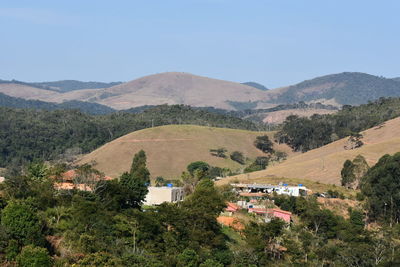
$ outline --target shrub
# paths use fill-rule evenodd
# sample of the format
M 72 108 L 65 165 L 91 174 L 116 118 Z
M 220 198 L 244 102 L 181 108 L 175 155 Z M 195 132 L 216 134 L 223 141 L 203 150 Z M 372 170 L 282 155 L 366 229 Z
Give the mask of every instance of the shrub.
M 48 253 L 47 249 L 30 245 L 25 247 L 24 247 L 21 252 L 17 257 L 16 260 L 18 264 L 18 266 L 23 267 L 43 267 L 52 266 L 52 260 Z
M 231 153 L 230 158 L 234 161 L 238 162 L 239 164 L 244 165 L 245 163 L 245 159 L 243 155 L 244 154 L 238 151 L 235 151 Z

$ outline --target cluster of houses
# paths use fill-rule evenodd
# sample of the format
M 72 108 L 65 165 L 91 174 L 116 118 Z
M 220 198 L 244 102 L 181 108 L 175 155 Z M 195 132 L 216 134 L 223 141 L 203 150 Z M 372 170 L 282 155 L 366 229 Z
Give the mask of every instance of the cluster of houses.
M 249 184 L 237 183 L 231 185 L 234 191 L 242 200 L 237 201 L 237 203 L 230 202 L 228 203 L 224 213 L 225 217 L 232 217 L 237 212 L 241 210 L 246 210 L 248 213 L 257 215 L 262 221 L 269 222 L 273 218 L 279 218 L 289 224 L 292 219 L 292 212 L 286 211 L 276 208 L 267 208 L 263 201 L 267 195 L 272 194 L 294 196 L 294 197 L 305 196 L 311 191 L 301 184 L 294 186 L 290 186 L 287 184 L 282 183 L 278 185 L 262 184 Z
M 255 199 L 267 196 L 268 194 L 287 195 L 297 197 L 302 196 L 306 196 L 311 191 L 304 186 L 305 185 L 300 184 L 296 186 L 290 186 L 284 183 L 280 183 L 279 185 L 263 184 L 251 184 L 235 183 L 231 185 L 233 190 L 241 196 L 254 197 Z
M 242 199 L 235 203 L 228 202 L 223 214 L 218 219 L 223 223 L 237 228 L 241 228 L 240 224 L 235 224 L 234 214 L 242 210 L 246 210 L 249 214 L 254 214 L 267 223 L 273 218 L 279 218 L 290 224 L 292 217 L 291 212 L 286 211 L 276 208 L 266 208 L 265 203 L 261 204 L 267 195 L 272 194 L 285 195 L 297 197 L 309 194 L 310 190 L 301 184 L 294 186 L 282 183 L 278 185 L 264 184 L 252 184 L 236 183 L 231 185 L 234 192 Z M 174 187 L 171 183 L 166 186 L 158 187 L 148 186 L 148 193 L 144 202 L 145 205 L 159 205 L 165 202 L 174 203 L 184 200 L 185 193 L 182 187 Z M 86 191 L 93 191 L 93 188 L 87 183 L 79 183 L 79 173 L 73 169 L 62 174 L 60 179 L 54 185 L 56 189 L 63 190 L 70 190 L 74 189 Z M 93 182 L 100 179 L 110 180 L 113 178 L 106 176 L 93 176 Z

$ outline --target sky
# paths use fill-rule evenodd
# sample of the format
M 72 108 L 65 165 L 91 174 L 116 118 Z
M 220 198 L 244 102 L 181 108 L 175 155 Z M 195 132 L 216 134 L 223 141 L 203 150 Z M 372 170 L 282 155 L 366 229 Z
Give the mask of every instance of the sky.
M 116 0 L 112 1 L 92 0 L 34 0 L 0 0 L 0 79 L 28 81 L 47 81 L 69 79 L 88 81 L 128 81 L 147 75 L 170 71 L 188 72 L 193 74 L 237 82 L 256 81 L 272 89 L 319 76 L 347 71 L 364 72 L 379 76 L 392 77 L 400 76 L 400 1 L 394 0 L 273 0 Z

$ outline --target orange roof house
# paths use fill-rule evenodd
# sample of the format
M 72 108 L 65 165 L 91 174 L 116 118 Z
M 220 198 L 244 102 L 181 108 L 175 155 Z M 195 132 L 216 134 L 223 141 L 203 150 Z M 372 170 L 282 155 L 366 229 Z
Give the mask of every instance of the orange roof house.
M 230 202 L 227 203 L 227 208 L 226 206 L 225 211 L 230 212 L 235 212 L 239 210 L 240 208 L 237 204 Z

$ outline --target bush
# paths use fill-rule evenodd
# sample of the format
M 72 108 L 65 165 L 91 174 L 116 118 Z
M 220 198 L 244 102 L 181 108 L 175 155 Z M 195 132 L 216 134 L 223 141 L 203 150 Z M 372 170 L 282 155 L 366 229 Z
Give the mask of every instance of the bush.
M 235 152 L 232 152 L 230 156 L 231 160 L 235 161 L 242 165 L 246 164 L 245 163 L 245 159 L 243 155 L 244 154 L 238 151 L 233 151 Z
M 43 267 L 52 266 L 52 260 L 48 252 L 45 248 L 37 247 L 30 245 L 25 247 L 24 247 L 21 252 L 17 257 L 16 260 L 18 264 L 18 266 L 23 267 Z
M 262 135 L 264 136 L 257 136 L 255 141 L 254 143 L 255 147 L 256 147 L 265 153 L 271 153 L 271 155 L 274 151 L 273 147 L 273 143 L 270 141 L 268 136 L 266 135 Z

